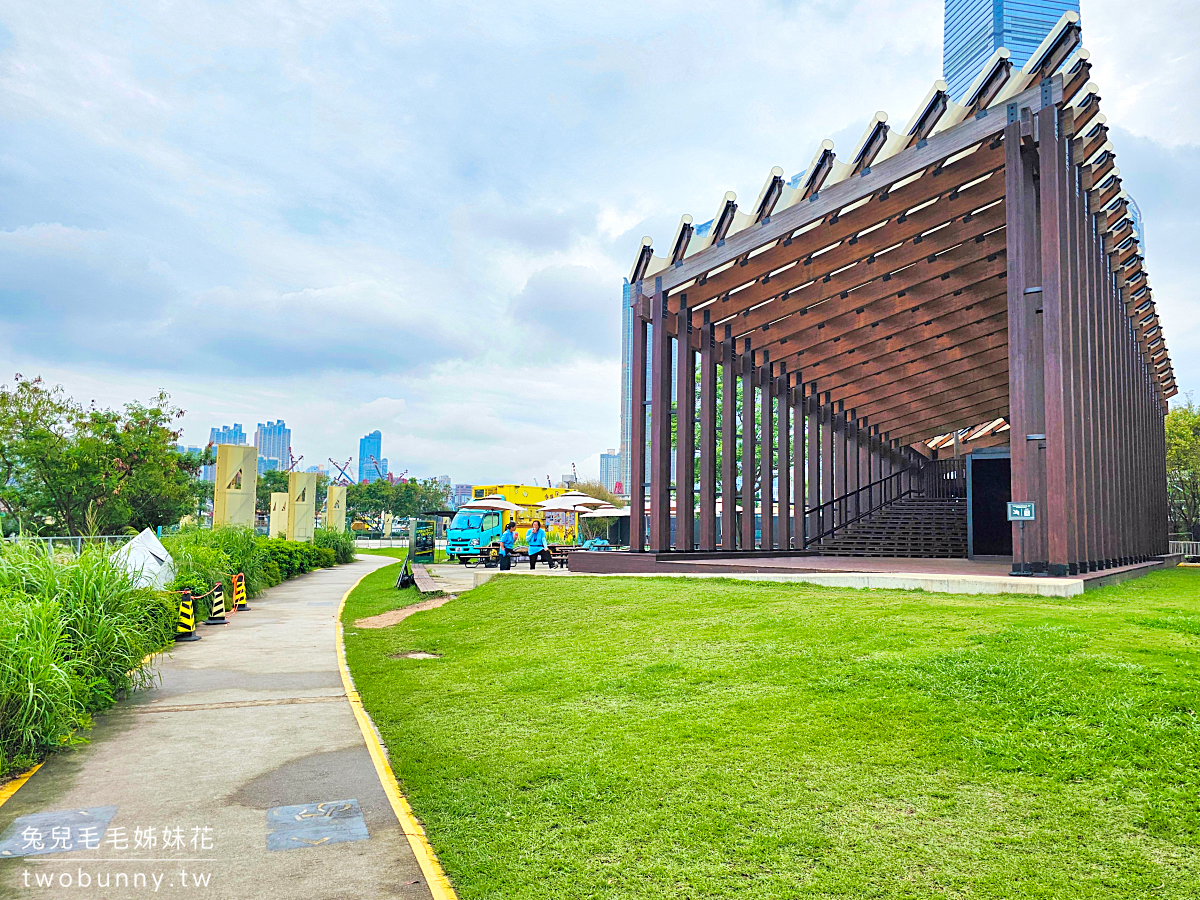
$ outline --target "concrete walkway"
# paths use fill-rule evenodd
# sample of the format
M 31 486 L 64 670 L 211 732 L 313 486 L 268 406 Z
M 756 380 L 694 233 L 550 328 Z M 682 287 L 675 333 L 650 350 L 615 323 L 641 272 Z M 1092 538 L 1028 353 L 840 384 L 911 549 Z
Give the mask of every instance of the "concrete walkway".
M 0 856 L 21 852 L 36 840 L 50 853 L 0 860 L 0 896 L 102 897 L 115 898 L 191 893 L 210 898 L 319 898 L 323 900 L 382 898 L 431 898 L 431 892 L 378 777 L 341 680 L 335 650 L 335 616 L 341 597 L 362 575 L 395 559 L 365 556 L 353 564 L 310 573 L 268 591 L 225 626 L 199 627 L 202 641 L 177 645 L 161 663 L 161 686 L 134 696 L 97 720 L 88 745 L 53 756 L 0 810 Z M 36 887 L 51 877 L 54 887 Z

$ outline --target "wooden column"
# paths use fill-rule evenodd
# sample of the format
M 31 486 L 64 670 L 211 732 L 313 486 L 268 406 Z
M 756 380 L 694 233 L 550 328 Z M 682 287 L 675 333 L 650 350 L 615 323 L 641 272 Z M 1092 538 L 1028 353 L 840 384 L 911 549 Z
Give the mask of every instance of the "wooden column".
M 1041 381 L 1041 362 L 1042 352 L 1038 313 L 1042 297 L 1037 261 L 1040 251 L 1037 234 L 1037 199 L 1034 178 L 1035 152 L 1022 149 L 1022 122 L 1018 119 L 1010 122 L 1004 131 L 1005 154 L 1009 360 L 1011 495 L 1016 502 L 1035 501 L 1036 520 L 1025 525 L 1024 543 L 1025 561 L 1020 560 L 1021 535 L 1017 523 L 1012 526 L 1013 573 L 1043 570 L 1041 550 L 1046 512 L 1037 491 L 1040 456 L 1037 442 L 1027 438 L 1044 428 L 1042 411 L 1044 401 Z
M 631 358 L 632 372 L 632 419 L 630 433 L 630 483 L 629 487 L 631 512 L 630 527 L 631 552 L 641 552 L 645 551 L 646 450 L 647 324 L 642 308 L 645 301 L 642 292 L 642 282 L 638 281 L 632 293 L 633 317 L 633 329 Z
M 692 343 L 691 312 L 682 307 L 678 314 L 676 352 L 676 445 L 675 471 L 676 491 L 676 549 L 689 552 L 694 549 L 695 489 L 695 356 Z
M 833 498 L 843 498 L 834 511 L 834 520 L 837 525 L 843 524 L 847 517 L 847 506 L 844 498 L 848 490 L 849 481 L 847 472 L 849 420 L 842 400 L 837 402 L 834 418 L 834 438 L 833 465 L 834 475 Z
M 721 444 L 721 486 L 722 508 L 721 549 L 728 551 L 736 550 L 737 543 L 737 433 L 737 377 L 739 361 L 735 348 L 730 326 L 725 324 L 724 340 L 721 345 L 722 360 L 721 378 L 722 413 L 720 422 Z
M 1060 109 L 1049 105 L 1038 113 L 1041 246 L 1046 454 L 1047 460 L 1047 507 L 1045 521 L 1048 537 L 1050 574 L 1054 576 L 1077 574 L 1077 539 L 1073 475 L 1074 448 L 1071 430 L 1072 403 L 1070 373 L 1072 362 L 1071 320 L 1068 295 L 1070 290 L 1066 260 L 1068 249 L 1066 197 L 1066 145 L 1060 130 Z
M 796 371 L 795 376 L 795 383 L 788 393 L 792 404 L 792 491 L 793 515 L 791 533 L 791 548 L 796 549 L 803 549 L 805 532 L 806 464 L 805 441 L 806 413 L 806 401 L 801 371 Z
M 786 550 L 790 548 L 792 531 L 791 488 L 791 393 L 786 364 L 781 363 L 775 391 L 778 409 L 777 418 L 777 445 L 778 454 L 777 471 L 778 519 L 775 531 L 776 542 L 779 549 Z
M 661 278 L 656 278 L 656 288 L 651 298 L 651 387 L 650 445 L 651 463 L 650 508 L 650 532 L 649 549 L 653 552 L 664 552 L 670 550 L 671 404 L 671 340 L 667 327 L 668 315 L 666 298 L 661 288 Z
M 821 531 L 821 521 L 817 510 L 821 503 L 821 488 L 823 443 L 821 434 L 822 422 L 822 411 L 816 382 L 812 382 L 804 399 L 808 426 L 807 452 L 808 474 L 808 509 L 812 511 L 806 517 L 807 525 L 806 540 L 800 549 L 805 549 Z
M 1091 258 L 1091 219 L 1088 194 L 1083 189 L 1081 168 L 1072 164 L 1071 171 L 1074 185 L 1077 228 L 1076 244 L 1079 284 L 1079 333 L 1083 368 L 1081 374 L 1081 432 L 1086 480 L 1086 506 L 1088 514 L 1087 563 L 1089 571 L 1098 571 L 1104 568 L 1101 512 L 1100 508 L 1099 443 L 1100 445 L 1098 394 L 1099 371 L 1097 353 L 1097 322 Z
M 837 445 L 835 438 L 835 425 L 836 412 L 830 393 L 826 390 L 821 408 L 821 481 L 822 505 L 829 503 L 834 496 L 835 482 L 834 463 Z M 836 524 L 833 507 L 826 507 L 821 517 L 820 533 L 828 531 Z
M 1083 223 L 1082 202 L 1078 169 L 1073 162 L 1074 138 L 1064 133 L 1066 205 L 1068 241 L 1066 259 L 1068 290 L 1064 307 L 1069 311 L 1071 350 L 1070 383 L 1071 413 L 1068 421 L 1073 451 L 1073 483 L 1077 534 L 1075 562 L 1078 573 L 1091 571 L 1095 559 L 1093 530 L 1091 456 L 1088 438 L 1088 396 L 1090 389 L 1088 374 L 1089 358 L 1085 342 L 1087 335 L 1085 323 L 1086 307 L 1085 299 L 1086 269 L 1082 256 Z M 1064 112 L 1064 126 L 1070 119 L 1070 115 Z
M 700 381 L 699 516 L 700 520 L 699 537 L 699 549 L 711 551 L 716 549 L 716 452 L 717 433 L 716 414 L 717 376 L 715 327 L 711 324 L 709 311 L 705 310 L 701 334 L 700 371 Z
M 742 525 L 741 530 L 741 550 L 755 550 L 755 482 L 756 476 L 755 453 L 757 438 L 755 424 L 755 380 L 754 353 L 750 345 L 750 340 L 746 337 L 741 361 L 742 389 L 741 418 L 742 433 L 741 486 Z
M 759 477 L 761 502 L 761 550 L 770 550 L 774 548 L 774 499 L 775 495 L 773 470 L 774 456 L 774 383 L 771 363 L 767 351 L 763 351 L 762 363 L 759 369 L 760 397 L 760 422 Z

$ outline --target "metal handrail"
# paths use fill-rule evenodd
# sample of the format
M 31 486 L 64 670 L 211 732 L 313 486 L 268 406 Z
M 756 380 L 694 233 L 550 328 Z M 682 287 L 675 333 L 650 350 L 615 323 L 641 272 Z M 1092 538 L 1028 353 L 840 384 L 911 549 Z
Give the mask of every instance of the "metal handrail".
M 863 486 L 806 511 L 804 519 L 804 549 L 816 545 L 852 524 L 862 520 L 886 506 L 913 495 L 924 495 L 921 468 L 909 467 Z M 810 522 L 820 523 L 825 521 L 827 514 L 832 525 L 810 536 Z M 917 486 L 902 490 L 903 480 L 907 474 Z M 855 514 L 851 516 L 846 514 L 851 506 L 851 497 Z M 865 509 L 861 501 L 861 496 L 866 491 Z
M 1188 557 L 1200 556 L 1200 541 L 1169 541 L 1169 553 L 1174 554 L 1181 554 Z

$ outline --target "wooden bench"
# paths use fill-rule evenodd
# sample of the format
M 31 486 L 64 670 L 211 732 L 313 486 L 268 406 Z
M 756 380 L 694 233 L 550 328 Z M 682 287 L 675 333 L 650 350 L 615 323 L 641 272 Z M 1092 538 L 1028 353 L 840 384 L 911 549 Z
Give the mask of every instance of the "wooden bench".
M 439 592 L 442 590 L 433 580 L 423 565 L 413 564 L 412 569 L 414 579 L 419 590 L 423 593 Z

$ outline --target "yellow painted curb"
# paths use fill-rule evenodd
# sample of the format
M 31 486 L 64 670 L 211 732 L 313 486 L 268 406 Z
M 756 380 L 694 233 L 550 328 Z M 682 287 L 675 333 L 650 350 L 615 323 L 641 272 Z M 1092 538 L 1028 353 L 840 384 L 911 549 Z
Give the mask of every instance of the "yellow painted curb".
M 379 779 L 421 869 L 434 900 L 457 900 L 457 895 L 429 843 L 423 828 L 399 788 L 398 783 L 377 735 L 362 705 L 361 699 L 352 682 L 345 658 L 343 631 L 341 619 L 345 603 L 349 595 L 366 576 L 373 573 L 367 572 L 341 597 L 336 616 L 336 649 L 340 673 L 344 688 L 374 764 Z
M 7 783 L 0 790 L 0 806 L 7 802 L 44 764 L 39 763 L 28 771 Z

